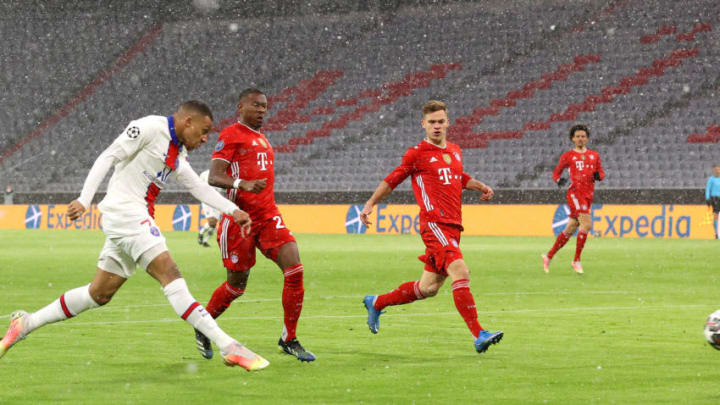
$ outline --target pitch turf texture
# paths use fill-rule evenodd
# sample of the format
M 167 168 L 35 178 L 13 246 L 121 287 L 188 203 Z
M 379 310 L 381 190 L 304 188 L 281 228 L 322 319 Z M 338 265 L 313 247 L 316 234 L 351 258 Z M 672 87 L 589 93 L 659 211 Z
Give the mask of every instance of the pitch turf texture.
M 279 352 L 276 344 L 282 327 L 281 272 L 260 255 L 245 294 L 218 320 L 222 328 L 270 361 L 268 369 L 253 373 L 224 366 L 219 356 L 207 362 L 197 354 L 192 329 L 174 314 L 155 280 L 139 270 L 107 306 L 81 314 L 78 318 L 40 328 L 0 359 L 0 404 L 63 403 L 180 403 L 185 404 L 258 403 L 270 404 L 313 403 L 518 403 L 716 403 L 720 398 L 720 354 L 704 341 L 702 329 L 706 316 L 720 306 L 717 289 L 719 275 L 716 241 L 589 239 L 583 258 L 586 275 L 574 275 L 569 266 L 574 250 L 574 239 L 556 256 L 549 275 L 542 272 L 540 254 L 552 244 L 552 238 L 464 237 L 461 246 L 472 271 L 471 282 L 482 326 L 506 332 L 503 340 L 481 356 L 474 351 L 470 334 L 455 308 L 448 282 L 434 298 L 390 309 L 382 317 L 379 335 L 369 333 L 362 298 L 369 293 L 383 293 L 420 276 L 422 265 L 416 258 L 423 246 L 417 236 L 340 235 L 336 236 L 297 235 L 305 271 L 305 302 L 299 329 L 300 341 L 319 358 L 309 365 Z M 70 289 L 90 282 L 103 240 L 102 232 L 0 231 L 0 319 L 4 334 L 10 312 L 17 309 L 36 310 Z M 203 305 L 224 278 L 217 246 L 208 249 L 197 246 L 195 233 L 166 233 L 170 249 L 195 296 Z

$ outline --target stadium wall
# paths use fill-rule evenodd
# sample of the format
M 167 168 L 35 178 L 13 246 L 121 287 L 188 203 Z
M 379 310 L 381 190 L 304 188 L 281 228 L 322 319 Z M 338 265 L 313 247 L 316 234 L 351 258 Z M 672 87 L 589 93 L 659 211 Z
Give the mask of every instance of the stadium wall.
M 705 205 L 646 204 L 628 205 L 594 204 L 591 213 L 593 221 L 592 235 L 598 237 L 634 238 L 713 239 L 712 214 Z M 350 234 L 419 234 L 418 207 L 414 204 L 380 204 L 372 214 L 370 227 L 366 227 L 358 220 L 362 205 L 348 204 L 326 204 L 304 205 L 279 205 L 283 216 L 282 222 L 297 233 Z M 550 236 L 559 234 L 567 223 L 569 210 L 565 204 L 493 204 L 468 204 L 463 207 L 463 220 L 466 235 L 497 236 Z M 0 205 L 0 229 L 98 230 L 102 228 L 102 216 L 96 206 L 92 206 L 80 220 L 72 222 L 66 217 L 66 204 Z M 164 204 L 156 206 L 155 221 L 162 231 L 197 231 L 204 221 L 199 204 Z

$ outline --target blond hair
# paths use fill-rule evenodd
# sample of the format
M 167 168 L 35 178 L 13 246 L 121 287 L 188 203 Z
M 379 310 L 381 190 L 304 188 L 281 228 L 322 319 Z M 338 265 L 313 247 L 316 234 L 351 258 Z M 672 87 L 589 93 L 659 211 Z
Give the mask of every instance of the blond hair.
M 424 105 L 422 109 L 423 115 L 425 115 L 438 111 L 446 111 L 447 113 L 447 108 L 445 103 L 441 101 L 437 100 L 430 100 Z

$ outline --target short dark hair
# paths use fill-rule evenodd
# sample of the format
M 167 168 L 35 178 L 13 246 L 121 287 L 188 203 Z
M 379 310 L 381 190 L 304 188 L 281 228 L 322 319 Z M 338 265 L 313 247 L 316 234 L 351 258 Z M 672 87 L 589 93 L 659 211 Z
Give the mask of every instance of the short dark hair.
M 582 124 L 577 124 L 573 126 L 572 126 L 569 131 L 569 139 L 572 141 L 575 132 L 580 131 L 585 131 L 589 140 L 590 136 L 590 131 L 586 125 Z
M 425 115 L 438 111 L 446 111 L 447 113 L 447 108 L 445 103 L 441 101 L 437 100 L 430 100 L 423 106 L 422 111 L 424 116 Z
M 212 120 L 214 119 L 212 112 L 208 105 L 201 101 L 195 100 L 188 100 L 181 105 L 182 110 L 195 112 L 208 117 Z
M 252 94 L 262 94 L 262 95 L 266 94 L 257 88 L 247 88 L 242 91 L 241 92 L 238 97 L 238 103 L 242 103 L 243 100 L 248 96 Z

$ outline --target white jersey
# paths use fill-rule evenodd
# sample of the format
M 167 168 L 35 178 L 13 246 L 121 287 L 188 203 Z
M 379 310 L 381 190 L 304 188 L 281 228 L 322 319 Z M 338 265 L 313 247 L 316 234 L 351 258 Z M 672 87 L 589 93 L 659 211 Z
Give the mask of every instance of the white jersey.
M 213 208 L 209 205 L 205 203 L 201 203 L 201 207 L 203 215 L 207 218 L 214 217 L 221 217 L 221 213 L 217 210 Z M 209 175 L 209 170 L 205 170 L 199 174 L 200 179 L 205 183 L 208 183 Z M 217 191 L 222 194 L 224 194 L 224 190 L 222 188 L 212 187 Z
M 200 180 L 187 161 L 187 151 L 176 135 L 172 116 L 167 117 L 151 115 L 131 122 L 127 127 L 101 155 L 91 170 L 78 200 L 87 208 L 97 187 L 109 168 L 110 164 L 114 163 L 115 170 L 109 182 L 106 196 L 98 206 L 104 216 L 128 219 L 135 218 L 154 217 L 154 204 L 159 193 L 169 181 L 176 179 L 187 188 L 197 198 L 212 205 L 223 212 L 232 213 L 238 206 L 222 197 L 208 185 Z
M 209 169 L 200 173 L 199 176 L 202 181 L 209 184 Z M 225 192 L 224 188 L 216 187 L 212 186 L 215 190 L 222 194 L 226 193 Z

